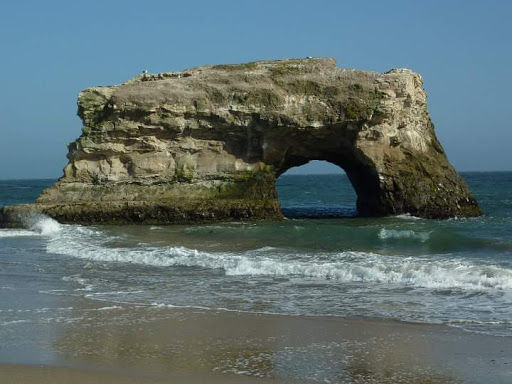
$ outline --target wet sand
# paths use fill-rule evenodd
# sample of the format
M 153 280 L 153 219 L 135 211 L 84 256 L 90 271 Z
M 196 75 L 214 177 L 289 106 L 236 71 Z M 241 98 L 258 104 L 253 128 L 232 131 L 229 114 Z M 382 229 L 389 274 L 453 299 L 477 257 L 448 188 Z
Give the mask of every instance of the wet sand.
M 70 384 L 68 383 L 79 384 L 104 383 L 111 384 L 140 384 L 145 383 L 149 384 L 186 383 L 216 383 L 220 384 L 225 383 L 239 383 L 244 384 L 272 382 L 273 381 L 250 378 L 231 377 L 199 376 L 190 375 L 186 376 L 176 376 L 170 375 L 160 376 L 137 373 L 125 374 L 121 372 L 116 372 L 96 370 L 89 369 L 89 370 L 74 368 L 46 366 L 16 365 L 0 365 L 0 383 L 5 384 Z
M 512 383 L 512 338 L 476 334 L 445 326 L 415 324 L 376 320 L 347 319 L 334 317 L 306 317 L 176 308 L 139 306 L 76 300 L 73 309 L 77 313 L 73 320 L 62 323 L 57 321 L 46 327 L 41 324 L 29 323 L 5 339 L 0 349 L 0 373 L 1 383 L 180 383 L 254 383 L 278 382 L 287 383 L 320 382 L 343 383 Z
M 300 383 L 304 381 L 276 380 L 246 377 L 231 377 L 214 375 L 202 376 L 189 375 L 185 376 L 178 376 L 172 375 L 158 376 L 139 373 L 134 373 L 126 374 L 121 372 L 101 371 L 91 369 L 87 370 L 75 368 L 47 366 L 17 365 L 4 365 L 0 364 L 0 383 L 5 384 L 67 384 L 71 383 L 78 384 L 104 383 L 109 384 L 166 384 L 170 383 L 183 384 L 205 383 L 220 384 L 225 383 L 258 384 L 273 383 L 277 382 L 284 383 Z

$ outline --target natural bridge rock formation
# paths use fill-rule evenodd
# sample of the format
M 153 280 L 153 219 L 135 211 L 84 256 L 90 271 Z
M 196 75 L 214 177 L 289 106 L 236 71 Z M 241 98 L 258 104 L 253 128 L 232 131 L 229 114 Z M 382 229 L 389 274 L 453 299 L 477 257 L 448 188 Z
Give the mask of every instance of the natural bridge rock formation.
M 64 222 L 99 223 L 139 222 L 161 223 L 281 217 L 275 186 L 275 179 L 288 169 L 315 160 L 325 160 L 344 168 L 357 194 L 357 208 L 360 215 L 375 216 L 407 213 L 428 218 L 480 215 L 480 211 L 467 186 L 447 160 L 430 120 L 421 76 L 406 69 L 396 69 L 384 74 L 339 68 L 328 58 L 301 59 L 199 67 L 181 72 L 141 75 L 119 86 L 89 88 L 79 94 L 78 113 L 84 123 L 82 135 L 69 146 L 69 162 L 61 179 L 39 197 L 35 205 L 3 208 L 0 220 L 13 222 L 17 213 L 32 210 L 43 212 Z

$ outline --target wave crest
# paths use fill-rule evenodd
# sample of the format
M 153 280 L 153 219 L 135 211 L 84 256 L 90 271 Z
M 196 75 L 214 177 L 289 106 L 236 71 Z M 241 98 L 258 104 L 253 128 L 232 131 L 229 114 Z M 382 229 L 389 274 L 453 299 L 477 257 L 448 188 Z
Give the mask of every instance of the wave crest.
M 57 234 L 61 231 L 62 227 L 57 221 L 43 214 L 35 213 L 27 215 L 22 218 L 22 222 L 26 229 L 0 229 L 0 238 L 5 237 L 15 237 L 38 236 L 53 236 Z
M 318 253 L 294 253 L 289 250 L 269 247 L 238 253 L 223 252 L 213 253 L 182 247 L 151 247 L 142 245 L 137 248 L 115 248 L 107 246 L 109 239 L 101 233 L 85 227 L 66 226 L 66 230 L 49 240 L 47 246 L 48 252 L 95 261 L 138 264 L 159 267 L 192 267 L 219 270 L 229 276 L 259 276 L 301 278 L 311 278 L 325 280 L 334 280 L 346 283 L 368 283 L 431 288 L 436 289 L 477 290 L 512 290 L 512 267 L 474 262 L 473 260 L 438 255 L 413 257 L 389 256 L 372 253 L 354 251 Z
M 55 220 L 45 215 L 41 215 L 29 225 L 30 230 L 38 233 L 43 236 L 51 236 L 56 234 L 61 231 L 61 225 Z
M 402 230 L 390 229 L 382 228 L 378 235 L 379 238 L 384 240 L 389 239 L 413 239 L 418 240 L 422 242 L 426 242 L 430 237 L 430 233 L 426 232 L 416 232 L 412 230 Z

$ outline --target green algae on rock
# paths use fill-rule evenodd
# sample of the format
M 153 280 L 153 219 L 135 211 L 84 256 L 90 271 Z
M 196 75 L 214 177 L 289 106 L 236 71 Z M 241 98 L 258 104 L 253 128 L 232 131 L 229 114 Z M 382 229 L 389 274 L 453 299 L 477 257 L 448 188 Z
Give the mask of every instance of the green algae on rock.
M 481 211 L 467 186 L 448 161 L 430 120 L 421 76 L 406 69 L 395 69 L 383 74 L 336 67 L 335 60 L 328 58 L 308 58 L 199 67 L 179 72 L 140 75 L 118 86 L 88 88 L 78 95 L 78 114 L 83 122 L 82 135 L 69 146 L 68 163 L 60 180 L 42 193 L 34 205 L 6 207 L 0 212 L 0 221 L 5 225 L 16 225 L 18 218 L 28 211 L 43 212 L 63 222 L 84 223 L 169 223 L 245 219 L 282 219 L 275 186 L 276 178 L 290 168 L 315 160 L 326 160 L 339 166 L 345 170 L 357 194 L 357 210 L 360 215 L 371 216 L 393 215 L 406 213 L 427 218 L 480 215 Z

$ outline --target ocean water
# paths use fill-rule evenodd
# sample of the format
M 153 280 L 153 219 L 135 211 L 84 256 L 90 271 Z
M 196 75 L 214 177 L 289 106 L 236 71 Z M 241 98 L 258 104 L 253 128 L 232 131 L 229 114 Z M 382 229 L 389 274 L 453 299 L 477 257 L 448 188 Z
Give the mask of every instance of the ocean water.
M 375 318 L 424 323 L 445 324 L 472 332 L 512 336 L 512 173 L 463 173 L 485 213 L 479 218 L 457 218 L 443 221 L 422 219 L 406 215 L 374 219 L 355 217 L 355 194 L 345 175 L 283 175 L 278 182 L 279 194 L 286 220 L 279 222 L 231 222 L 205 225 L 153 226 L 91 226 L 65 225 L 43 216 L 29 218 L 25 229 L 0 229 L 0 339 L 26 325 L 72 322 L 76 320 L 74 301 L 84 298 L 111 303 L 132 303 L 153 308 L 172 306 L 315 316 L 324 315 L 357 318 Z M 54 180 L 0 181 L 0 206 L 34 201 L 42 189 L 50 185 Z

